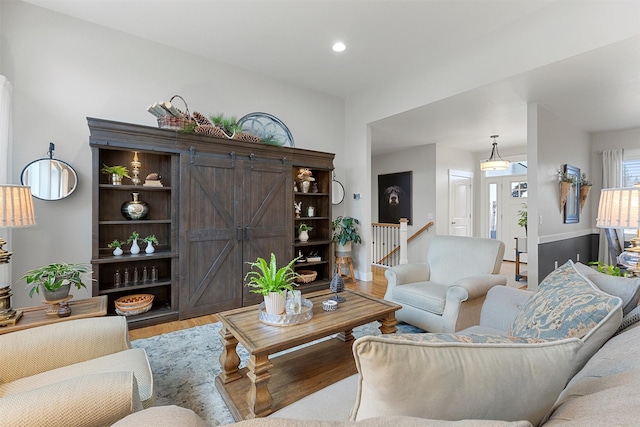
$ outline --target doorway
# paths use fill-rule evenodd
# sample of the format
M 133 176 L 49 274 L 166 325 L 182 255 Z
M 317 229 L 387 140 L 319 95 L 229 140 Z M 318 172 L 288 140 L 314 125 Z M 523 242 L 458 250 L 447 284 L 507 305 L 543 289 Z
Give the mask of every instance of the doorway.
M 504 260 L 515 261 L 515 237 L 526 237 L 526 229 L 520 226 L 518 222 L 521 211 L 526 210 L 528 192 L 527 175 L 523 174 L 487 177 L 485 181 L 487 208 L 487 237 L 503 241 L 506 247 L 504 256 Z M 526 262 L 526 254 L 521 254 L 521 262 Z
M 449 170 L 449 235 L 470 237 L 474 234 L 472 226 L 473 222 L 472 214 L 473 210 L 472 201 L 472 187 L 473 173 L 465 171 Z

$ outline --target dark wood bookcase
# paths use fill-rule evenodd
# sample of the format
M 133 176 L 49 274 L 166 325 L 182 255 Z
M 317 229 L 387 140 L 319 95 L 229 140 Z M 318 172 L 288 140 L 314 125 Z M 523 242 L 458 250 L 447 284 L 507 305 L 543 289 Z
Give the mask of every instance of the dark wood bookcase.
M 334 262 L 333 244 L 331 240 L 331 178 L 334 154 L 329 153 L 230 140 L 99 119 L 88 118 L 93 165 L 92 170 L 92 263 L 94 274 L 93 295 L 108 295 L 108 314 L 115 314 L 114 302 L 118 297 L 142 293 L 154 294 L 153 308 L 149 312 L 127 317 L 131 328 L 219 312 L 260 302 L 260 296 L 249 292 L 243 280 L 249 269 L 248 262 L 260 257 L 267 259 L 273 251 L 280 265 L 303 253 L 306 262 L 296 263 L 296 270 L 312 270 L 318 273 L 315 281 L 298 286 L 304 292 L 327 288 L 332 278 Z M 100 172 L 103 165 L 121 165 L 131 169 L 134 152 L 138 153 L 141 181 L 151 172 L 161 174 L 163 187 L 134 186 L 129 179 L 123 178 L 123 185 L 112 185 L 109 176 Z M 125 241 L 135 230 L 143 237 L 153 234 L 160 240 L 153 254 L 146 254 L 142 243 L 140 255 L 130 255 L 128 243 L 122 256 L 114 256 L 108 244 L 115 239 Z M 131 200 L 133 191 L 150 207 L 149 215 L 143 220 L 127 220 L 121 213 L 121 204 Z M 318 186 L 317 192 L 303 193 L 294 189 L 296 172 L 301 166 L 311 170 Z M 304 221 L 313 228 L 308 242 L 298 241 L 297 225 Z M 154 267 L 158 273 L 157 281 L 142 281 L 142 273 L 146 268 L 149 278 Z M 130 283 L 117 285 L 113 276 L 118 272 L 123 283 L 125 268 L 129 274 Z M 302 218 L 295 219 L 294 203 L 303 202 Z M 306 261 L 313 252 L 319 256 L 318 261 Z M 314 206 L 314 216 L 308 217 L 308 206 Z M 132 276 L 137 268 L 139 280 L 135 283 Z

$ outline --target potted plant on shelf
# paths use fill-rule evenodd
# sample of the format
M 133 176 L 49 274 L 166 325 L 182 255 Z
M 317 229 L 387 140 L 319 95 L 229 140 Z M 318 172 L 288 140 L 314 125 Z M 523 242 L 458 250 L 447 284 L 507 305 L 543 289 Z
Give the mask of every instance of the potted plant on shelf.
M 149 254 L 154 253 L 155 249 L 153 245 L 157 245 L 159 243 L 158 240 L 155 235 L 148 235 L 150 236 L 146 236 L 143 240 L 143 242 L 147 243 L 147 246 L 145 250 L 145 253 Z
M 78 289 L 87 287 L 82 280 L 81 274 L 88 274 L 92 273 L 90 266 L 84 264 L 52 263 L 29 271 L 22 276 L 20 280 L 25 280 L 27 285 L 26 288 L 29 292 L 29 296 L 33 298 L 33 294 L 42 292 L 46 301 L 56 301 L 61 300 L 67 297 L 72 284 Z
M 297 275 L 292 267 L 299 258 L 294 258 L 285 267 L 278 268 L 275 255 L 271 253 L 269 264 L 265 259 L 258 257 L 255 262 L 248 262 L 252 270 L 245 275 L 246 286 L 251 288 L 250 292 L 257 293 L 264 296 L 265 305 L 265 309 L 268 314 L 282 314 L 285 310 L 286 292 L 293 291 L 293 287 L 298 285 L 295 282 Z
M 124 166 L 119 165 L 111 166 L 103 165 L 102 172 L 106 174 L 111 175 L 112 185 L 122 185 L 122 178 L 125 177 L 130 179 L 130 176 L 128 174 L 128 169 Z
M 581 176 L 580 183 L 580 209 L 582 210 L 586 202 L 586 200 L 590 191 L 592 186 L 592 181 L 588 180 L 585 173 L 584 172 Z
M 112 241 L 112 242 L 108 244 L 108 247 L 114 249 L 113 251 L 113 255 L 118 256 L 122 255 L 123 253 L 122 246 L 126 243 L 125 242 L 117 240 L 117 239 Z
M 130 253 L 135 255 L 139 253 L 140 252 L 140 248 L 137 241 L 140 237 L 139 233 L 137 231 L 133 231 L 131 235 L 129 237 L 127 241 L 127 243 L 131 243 Z
M 339 246 L 335 249 L 337 254 L 349 254 L 352 250 L 352 243 L 358 244 L 362 241 L 357 230 L 357 225 L 359 225 L 359 221 L 355 218 L 343 216 L 338 216 L 332 223 L 332 228 L 333 232 L 332 239 Z
M 298 234 L 299 239 L 301 242 L 305 242 L 309 240 L 309 236 L 308 232 L 313 229 L 306 224 L 302 223 L 298 225 L 298 230 L 299 236 Z

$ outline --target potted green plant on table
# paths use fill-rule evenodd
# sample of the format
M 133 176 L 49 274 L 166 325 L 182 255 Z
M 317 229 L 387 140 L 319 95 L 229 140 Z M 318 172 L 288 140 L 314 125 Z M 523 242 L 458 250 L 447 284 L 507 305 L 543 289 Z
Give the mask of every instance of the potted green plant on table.
M 352 243 L 358 244 L 362 241 L 357 229 L 357 225 L 359 225 L 359 221 L 355 218 L 344 216 L 338 216 L 332 223 L 332 229 L 333 231 L 332 240 L 337 243 L 336 254 L 349 254 L 352 249 Z
M 265 303 L 265 309 L 268 314 L 281 314 L 285 311 L 286 291 L 292 291 L 296 285 L 295 280 L 298 276 L 292 267 L 298 258 L 291 260 L 286 266 L 278 268 L 275 254 L 271 253 L 269 264 L 265 259 L 258 257 L 255 262 L 248 262 L 252 269 L 246 274 L 244 279 L 251 292 L 263 295 Z
M 57 301 L 66 298 L 69 294 L 71 285 L 74 285 L 77 289 L 86 288 L 85 284 L 82 280 L 82 275 L 92 273 L 90 266 L 86 264 L 53 263 L 31 270 L 24 274 L 20 279 L 26 281 L 26 288 L 29 292 L 29 296 L 33 298 L 33 294 L 42 292 L 46 301 Z
M 111 166 L 103 165 L 102 172 L 106 174 L 111 175 L 111 181 L 113 185 L 122 185 L 122 178 L 125 177 L 130 179 L 130 176 L 128 174 L 128 169 L 124 166 L 119 165 Z
M 517 212 L 518 218 L 518 225 L 524 228 L 525 230 L 525 235 L 527 235 L 527 220 L 528 222 L 527 213 L 527 204 L 522 204 L 522 209 L 521 209 Z

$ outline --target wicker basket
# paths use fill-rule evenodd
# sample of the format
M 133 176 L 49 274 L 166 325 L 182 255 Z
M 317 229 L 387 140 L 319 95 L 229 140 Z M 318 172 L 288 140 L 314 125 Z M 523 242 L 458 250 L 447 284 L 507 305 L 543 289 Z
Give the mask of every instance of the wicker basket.
M 315 280 L 317 276 L 317 271 L 309 270 L 300 270 L 296 272 L 299 276 L 300 277 L 296 277 L 295 281 L 299 283 L 309 283 Z
M 188 106 L 186 102 L 182 97 L 178 95 L 174 95 L 169 102 L 172 102 L 175 98 L 179 98 L 184 103 L 186 112 L 185 110 L 182 117 L 177 117 L 169 115 L 163 116 L 157 118 L 159 128 L 165 129 L 176 130 L 182 130 L 189 126 L 195 126 L 196 122 L 190 114 Z
M 152 306 L 154 295 L 150 294 L 136 294 L 118 298 L 115 302 L 115 310 L 118 315 L 130 316 L 144 313 L 150 310 Z

